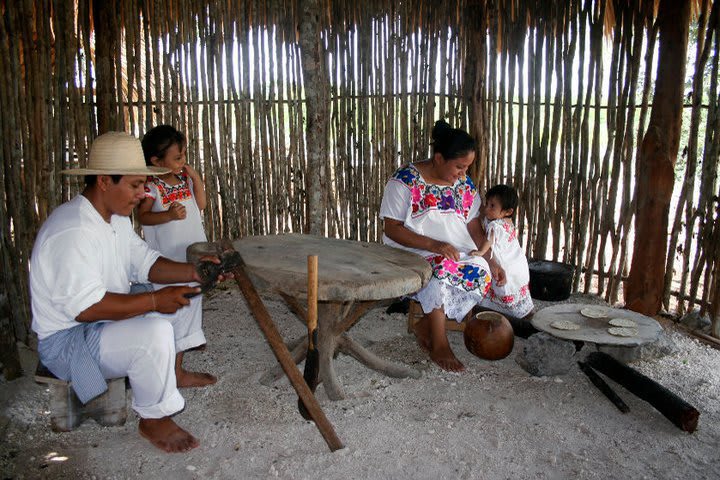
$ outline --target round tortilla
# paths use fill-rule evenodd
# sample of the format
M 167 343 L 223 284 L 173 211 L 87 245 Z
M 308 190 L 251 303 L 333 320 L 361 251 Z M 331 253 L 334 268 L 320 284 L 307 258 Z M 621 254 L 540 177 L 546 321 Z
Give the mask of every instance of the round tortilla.
M 606 317 L 608 313 L 608 309 L 604 307 L 596 306 L 586 307 L 581 309 L 580 312 L 583 316 L 594 319 Z
M 561 330 L 577 330 L 581 328 L 579 325 L 571 321 L 563 320 L 558 320 L 560 321 L 555 321 L 549 324 L 552 327 Z
M 638 334 L 638 328 L 616 327 L 609 327 L 608 331 L 611 335 L 623 337 L 632 337 Z
M 629 319 L 623 318 L 614 318 L 609 321 L 609 325 L 616 327 L 635 328 L 637 328 L 637 323 L 634 321 Z

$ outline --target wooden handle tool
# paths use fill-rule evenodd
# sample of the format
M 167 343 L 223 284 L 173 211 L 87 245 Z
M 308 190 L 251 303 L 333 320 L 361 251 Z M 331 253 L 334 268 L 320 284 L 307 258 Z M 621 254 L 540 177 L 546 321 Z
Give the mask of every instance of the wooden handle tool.
M 243 260 L 234 268 L 232 272 L 239 288 L 243 294 L 252 313 L 282 368 L 323 437 L 331 451 L 335 451 L 344 447 L 324 413 L 312 392 L 304 380 L 291 355 L 281 337 L 258 293 L 245 271 L 246 266 Z M 227 249 L 234 249 L 230 241 L 223 241 L 223 247 Z
M 317 325 L 318 317 L 318 255 L 309 255 L 307 259 L 308 272 L 307 299 L 308 303 L 307 310 L 308 346 L 305 362 L 303 377 L 309 388 L 314 393 L 319 382 L 319 362 L 318 339 L 318 329 Z M 298 399 L 298 405 L 299 411 L 304 418 L 310 420 L 310 415 L 305 406 L 302 399 Z

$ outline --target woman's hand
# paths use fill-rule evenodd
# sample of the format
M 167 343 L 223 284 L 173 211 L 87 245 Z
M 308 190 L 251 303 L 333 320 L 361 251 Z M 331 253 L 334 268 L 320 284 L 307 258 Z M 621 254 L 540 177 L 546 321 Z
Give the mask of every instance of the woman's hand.
M 455 247 L 448 243 L 444 242 L 436 241 L 433 251 L 442 255 L 446 258 L 457 262 L 460 258 L 460 253 Z

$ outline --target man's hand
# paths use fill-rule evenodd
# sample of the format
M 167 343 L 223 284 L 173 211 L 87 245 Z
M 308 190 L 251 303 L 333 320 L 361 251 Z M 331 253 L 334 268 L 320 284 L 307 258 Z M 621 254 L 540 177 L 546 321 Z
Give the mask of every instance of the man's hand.
M 160 289 L 152 293 L 154 300 L 154 309 L 160 313 L 169 314 L 175 313 L 179 309 L 190 304 L 190 300 L 185 295 L 191 295 L 195 293 L 199 293 L 200 289 L 196 287 L 180 286 L 169 286 Z
M 209 262 L 216 265 L 220 265 L 221 262 L 218 256 L 214 255 L 206 255 L 201 257 L 200 257 L 194 267 L 193 276 L 194 274 L 193 281 L 203 284 L 208 281 L 207 275 L 213 268 L 203 268 L 202 262 Z
M 226 252 L 222 255 L 223 260 L 215 256 L 210 255 L 200 257 L 197 265 L 193 266 L 193 280 L 201 284 L 201 290 L 196 293 L 185 294 L 186 298 L 191 298 L 214 287 L 219 283 L 234 276 L 230 270 L 236 266 L 236 262 L 233 262 Z

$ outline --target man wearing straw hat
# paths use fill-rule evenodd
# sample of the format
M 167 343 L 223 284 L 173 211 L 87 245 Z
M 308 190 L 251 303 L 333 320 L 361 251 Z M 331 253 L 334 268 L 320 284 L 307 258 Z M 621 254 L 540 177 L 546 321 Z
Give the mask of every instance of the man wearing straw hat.
M 133 408 L 140 417 L 139 432 L 155 446 L 168 452 L 183 452 L 199 446 L 198 440 L 177 425 L 170 416 L 184 409 L 184 400 L 177 387 L 198 387 L 216 383 L 212 375 L 187 371 L 182 368 L 182 351 L 205 344 L 200 303 L 189 299 L 184 295 L 199 292 L 199 288 L 187 286 L 168 286 L 153 292 L 130 294 L 130 282 L 178 283 L 199 281 L 200 277 L 192 264 L 174 262 L 151 250 L 133 229 L 129 216 L 144 196 L 146 176 L 167 172 L 164 168 L 146 166 L 140 141 L 126 133 L 110 132 L 97 138 L 92 144 L 87 168 L 65 170 L 66 174 L 85 175 L 85 188 L 79 196 L 55 209 L 40 229 L 31 256 L 30 279 L 32 327 L 39 337 L 38 350 L 41 362 L 57 377 L 70 381 L 83 404 L 107 390 L 106 379 L 128 376 L 133 390 Z

